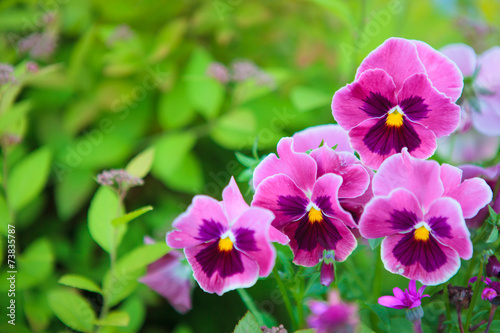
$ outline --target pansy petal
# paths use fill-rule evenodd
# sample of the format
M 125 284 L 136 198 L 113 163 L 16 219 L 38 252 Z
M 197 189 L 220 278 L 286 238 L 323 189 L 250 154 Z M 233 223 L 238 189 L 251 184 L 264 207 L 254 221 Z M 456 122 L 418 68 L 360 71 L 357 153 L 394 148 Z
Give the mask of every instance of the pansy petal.
M 297 153 L 292 150 L 293 139 L 287 137 L 280 140 L 277 147 L 279 158 L 274 154 L 268 155 L 255 169 L 253 175 L 253 185 L 255 189 L 264 179 L 277 174 L 284 174 L 289 176 L 303 191 L 311 190 L 316 178 L 316 163 L 308 154 L 302 153 Z
M 476 82 L 482 87 L 494 92 L 498 93 L 500 90 L 500 79 L 498 76 L 497 71 L 500 65 L 500 46 L 495 46 L 482 53 L 479 57 L 478 61 L 480 70 L 477 76 Z
M 413 233 L 392 235 L 385 238 L 381 245 L 381 255 L 385 268 L 390 272 L 404 276 L 409 279 L 417 280 L 426 285 L 438 285 L 448 280 L 455 275 L 460 267 L 460 259 L 458 253 L 451 248 L 443 245 L 431 237 L 426 246 L 418 245 L 413 238 Z
M 172 225 L 176 229 L 167 235 L 167 244 L 173 248 L 183 248 L 196 245 L 219 237 L 228 227 L 228 221 L 219 202 L 211 197 L 202 195 L 198 195 L 193 198 L 192 203 L 185 212 L 178 216 L 174 221 Z
M 274 217 L 271 211 L 257 207 L 252 207 L 241 215 L 232 227 L 232 231 L 235 237 L 235 247 L 257 262 L 259 266 L 259 273 L 261 277 L 268 276 L 274 266 L 276 256 L 276 252 L 274 248 L 270 243 L 269 228 Z
M 353 165 L 346 164 L 342 157 L 335 151 L 330 148 L 323 146 L 323 147 L 316 149 L 310 153 L 310 156 L 314 158 L 318 166 L 317 176 L 320 177 L 328 173 L 336 174 L 342 177 L 343 181 L 339 191 L 339 197 L 344 198 L 352 198 L 360 196 L 366 191 L 370 182 L 370 177 L 368 173 L 362 165 L 358 163 Z
M 309 200 L 301 189 L 295 183 L 291 178 L 283 174 L 279 174 L 266 178 L 257 188 L 252 202 L 252 206 L 262 207 L 270 210 L 275 214 L 275 219 L 273 222 L 273 226 L 280 230 L 285 225 L 291 222 L 299 219 L 306 214 L 306 210 Z
M 427 44 L 421 41 L 414 40 L 420 60 L 425 66 L 426 73 L 432 84 L 436 89 L 450 98 L 454 102 L 460 97 L 463 87 L 463 77 L 461 72 L 457 65 L 442 53 L 436 50 Z
M 229 184 L 225 187 L 222 193 L 222 199 L 223 197 L 222 205 L 225 213 L 231 225 L 237 220 L 240 215 L 248 209 L 249 205 L 245 202 L 236 182 L 234 178 L 235 177 L 231 177 Z
M 473 48 L 468 45 L 461 43 L 447 45 L 439 50 L 456 64 L 461 71 L 464 77 L 471 77 L 474 73 L 476 69 L 477 64 L 477 60 L 475 52 Z
M 412 193 L 405 189 L 401 188 L 395 190 L 387 197 L 376 197 L 367 204 L 359 222 L 359 227 L 361 235 L 365 238 L 371 239 L 383 237 L 397 233 L 404 232 L 411 230 L 423 217 L 421 209 L 417 199 Z
M 335 124 L 330 124 L 328 125 L 322 125 L 310 127 L 296 133 L 292 136 L 293 140 L 293 149 L 297 152 L 305 152 L 309 150 L 318 148 L 322 141 L 326 146 L 331 147 L 337 146 L 336 151 L 354 152 L 350 145 L 347 132 L 341 127 Z
M 423 125 L 434 132 L 437 138 L 450 134 L 458 127 L 460 120 L 460 107 L 451 101 L 449 97 L 438 91 L 432 84 L 425 74 L 415 74 L 406 80 L 398 94 L 398 98 L 399 104 L 404 113 L 409 119 Z
M 349 133 L 353 147 L 360 155 L 362 161 L 365 165 L 374 169 L 378 169 L 384 160 L 393 155 L 399 153 L 406 147 L 413 157 L 426 158 L 431 157 L 436 149 L 436 139 L 434 133 L 418 123 L 413 122 L 405 118 L 402 126 L 398 128 L 386 126 L 384 117 L 380 119 L 370 119 L 366 120 L 357 126 L 351 129 Z
M 248 288 L 254 285 L 257 281 L 259 274 L 259 267 L 256 261 L 234 249 L 226 254 L 217 254 L 217 243 L 207 244 L 203 244 L 188 248 L 184 250 L 188 261 L 192 268 L 194 277 L 204 291 L 208 293 L 215 293 L 221 295 L 228 291 L 240 288 Z
M 383 306 L 392 308 L 397 309 L 403 309 L 406 307 L 404 303 L 399 299 L 395 297 L 391 296 L 383 296 L 378 299 L 378 303 Z
M 356 75 L 356 79 L 360 78 L 365 71 L 372 69 L 383 69 L 393 80 L 397 91 L 400 90 L 405 80 L 412 75 L 418 73 L 425 73 L 425 68 L 419 58 L 416 45 L 411 41 L 401 38 L 389 38 L 381 45 L 374 50 L 363 60 L 358 69 Z
M 500 94 L 498 91 L 496 96 L 481 96 L 479 103 L 480 111 L 472 112 L 472 119 L 475 129 L 481 133 L 488 136 L 500 136 Z
M 342 182 L 342 177 L 334 174 L 327 174 L 319 177 L 314 186 L 311 198 L 311 201 L 315 204 L 327 215 L 338 219 L 344 223 L 349 227 L 354 228 L 358 228 L 351 215 L 342 208 L 338 200 L 338 192 Z
M 382 70 L 378 69 L 374 69 L 365 72 L 354 82 L 342 88 L 335 93 L 332 102 L 332 110 L 334 118 L 340 126 L 346 130 L 349 130 L 367 119 L 374 118 L 378 118 L 384 115 L 393 107 L 397 104 L 395 95 L 396 89 L 390 76 Z
M 470 238 L 470 233 L 465 223 L 459 203 L 453 199 L 444 197 L 437 200 L 431 205 L 425 219 L 430 226 L 432 235 L 434 235 L 439 242 L 454 249 L 462 259 L 469 260 L 472 256 L 473 250 Z
M 485 180 L 478 178 L 467 179 L 463 182 L 461 182 L 462 174 L 462 170 L 444 163 L 441 167 L 441 178 L 443 181 L 445 191 L 443 195 L 455 199 L 460 204 L 464 218 L 472 218 L 484 207 L 492 201 L 492 192 Z
M 386 196 L 395 189 L 400 188 L 405 188 L 414 194 L 424 210 L 428 208 L 432 202 L 441 197 L 444 192 L 444 188 L 440 179 L 440 165 L 435 161 L 417 159 L 413 157 L 404 149 L 402 153 L 390 157 L 384 162 L 375 175 L 372 182 L 372 186 L 375 196 Z
M 285 245 L 289 243 L 289 238 L 283 233 L 271 225 L 269 229 L 269 238 L 271 242 L 276 242 L 280 244 Z

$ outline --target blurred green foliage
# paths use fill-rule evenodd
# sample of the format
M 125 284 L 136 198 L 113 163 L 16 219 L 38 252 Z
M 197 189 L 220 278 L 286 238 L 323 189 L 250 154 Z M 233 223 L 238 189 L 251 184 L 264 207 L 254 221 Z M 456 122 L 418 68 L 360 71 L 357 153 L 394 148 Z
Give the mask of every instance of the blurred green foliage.
M 76 330 L 91 331 L 105 291 L 111 282 L 107 252 L 111 250 L 102 216 L 110 222 L 120 203 L 106 188 L 97 190 L 96 175 L 104 169 L 125 168 L 141 177 L 147 174 L 144 186 L 132 189 L 124 202 L 128 212 L 151 204 L 155 209 L 135 212 L 137 220 L 119 222 L 118 266 L 125 267 L 131 283 L 112 293 L 113 312 L 100 322 L 108 332 L 230 332 L 246 310 L 234 291 L 221 297 L 194 290 L 194 311 L 184 316 L 177 314 L 166 301 L 135 280 L 144 274 L 144 266 L 165 252 L 165 248 L 141 252 L 144 234 L 163 241 L 173 219 L 189 205 L 193 194 L 202 193 L 217 197 L 232 175 L 237 176 L 245 169 L 235 159 L 235 150 L 248 154 L 257 137 L 260 152 L 272 151 L 280 138 L 309 126 L 334 122 L 329 106 L 334 91 L 352 81 L 357 66 L 364 56 L 391 35 L 423 40 L 437 49 L 451 42 L 467 42 L 479 53 L 500 41 L 499 0 L 442 0 L 438 1 L 372 0 L 248 1 L 243 0 L 179 1 L 149 0 L 4 0 L 0 2 L 0 62 L 15 65 L 16 83 L 0 86 L 0 134 L 21 137 L 23 142 L 3 152 L 0 166 L 7 171 L 0 178 L 9 195 L 0 194 L 1 248 L 6 249 L 8 224 L 16 224 L 17 256 L 16 327 L 7 324 L 4 316 L 0 325 L 0 332 L 62 332 L 65 327 L 56 316 Z M 349 263 L 337 264 L 337 282 L 347 300 L 364 297 L 357 282 L 373 280 L 373 256 L 366 243 L 357 249 Z M 274 86 L 264 86 L 253 80 L 225 85 L 208 76 L 206 70 L 213 60 L 228 65 L 238 59 L 249 59 L 273 78 Z M 277 284 L 270 278 L 249 290 L 260 306 L 271 312 L 279 321 L 288 324 L 282 303 L 273 299 Z M 365 307 L 362 311 L 363 322 L 375 319 L 372 330 L 405 332 L 412 330 L 405 321 L 388 320 L 386 309 Z M 36 32 L 40 34 L 42 51 L 20 52 L 20 42 Z M 2 309 L 7 305 L 6 251 L 2 250 L 3 268 L 0 283 Z M 426 320 L 435 324 L 445 305 L 435 301 L 426 308 Z M 394 284 L 404 287 L 405 279 L 385 273 L 382 290 L 388 293 Z M 27 69 L 27 61 L 36 61 L 40 69 L 34 73 Z M 141 162 L 128 163 L 142 151 Z M 140 266 L 134 265 L 136 258 L 147 258 Z M 452 282 L 460 284 L 465 275 L 458 275 Z M 62 285 L 85 289 L 80 292 Z M 104 281 L 102 292 L 96 282 Z M 392 308 L 388 312 L 398 318 Z

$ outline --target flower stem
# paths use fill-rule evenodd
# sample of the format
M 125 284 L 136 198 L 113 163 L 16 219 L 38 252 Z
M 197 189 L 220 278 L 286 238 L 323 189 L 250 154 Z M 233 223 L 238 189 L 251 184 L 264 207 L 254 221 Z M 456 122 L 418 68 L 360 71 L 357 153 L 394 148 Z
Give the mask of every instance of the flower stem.
M 472 299 L 470 303 L 466 321 L 465 326 L 468 332 L 472 318 L 474 311 L 475 304 L 477 300 L 478 295 L 480 294 L 479 289 L 480 291 L 481 280 L 483 273 L 483 272 L 484 261 L 482 257 L 480 261 L 480 266 L 478 274 L 473 293 Z
M 449 299 L 449 292 L 447 287 L 445 285 L 443 288 L 443 292 L 444 302 L 446 309 L 446 319 L 449 323 L 451 320 L 451 311 Z M 451 330 L 451 325 L 448 325 L 448 332 L 452 331 Z
M 492 322 L 494 318 L 495 313 L 497 308 L 497 305 L 493 305 L 493 303 L 490 311 L 490 315 L 487 327 L 485 331 L 485 333 L 487 333 L 488 332 Z
M 461 311 L 462 313 L 462 307 L 458 305 L 457 305 L 456 309 L 457 311 L 457 315 L 459 328 L 461 333 L 464 333 L 464 330 L 463 325 Z
M 373 301 L 376 301 L 378 297 L 381 293 L 383 281 L 382 279 L 383 269 L 383 264 L 381 258 L 381 252 L 377 251 L 374 276 L 372 287 L 372 297 Z
M 421 320 L 419 319 L 414 321 L 413 320 L 414 332 L 417 333 L 423 333 L 421 326 Z
M 273 272 L 275 278 L 279 289 L 283 298 L 284 303 L 291 320 L 292 324 L 292 332 L 297 326 L 298 328 L 297 322 L 295 318 L 291 303 L 287 293 L 287 291 L 283 282 L 276 267 L 274 267 Z
M 239 288 L 237 291 L 246 307 L 252 313 L 259 325 L 259 326 L 263 326 L 265 325 L 263 317 L 252 298 L 246 290 L 246 289 Z

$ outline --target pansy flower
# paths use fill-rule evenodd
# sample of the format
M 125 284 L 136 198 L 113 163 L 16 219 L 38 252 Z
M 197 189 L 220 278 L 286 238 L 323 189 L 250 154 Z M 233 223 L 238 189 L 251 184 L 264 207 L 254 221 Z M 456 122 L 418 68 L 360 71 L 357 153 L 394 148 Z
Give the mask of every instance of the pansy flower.
M 294 254 L 294 263 L 304 266 L 315 266 L 323 256 L 324 250 L 335 250 L 335 260 L 342 261 L 346 259 L 357 245 L 356 239 L 348 228 L 353 228 L 357 227 L 351 215 L 342 208 L 339 202 L 339 197 L 348 198 L 355 198 L 365 193 L 370 181 L 370 177 L 362 165 L 345 162 L 343 154 L 334 150 L 328 146 L 329 141 L 322 146 L 313 150 L 309 153 L 294 151 L 294 138 L 282 138 L 278 144 L 277 150 L 279 156 L 270 153 L 257 167 L 254 172 L 253 179 L 256 190 L 252 205 L 269 209 L 276 215 L 272 225 L 282 231 L 290 238 L 290 246 Z M 349 153 L 355 159 L 354 155 Z
M 180 313 L 186 313 L 192 308 L 191 297 L 191 293 L 193 288 L 192 273 L 191 269 L 187 264 L 181 263 L 184 258 L 182 253 L 178 251 L 172 250 L 164 256 L 147 266 L 147 274 L 138 280 L 162 296 Z M 145 237 L 144 244 L 154 244 L 154 240 L 149 237 Z
M 355 332 L 359 322 L 358 307 L 354 304 L 344 303 L 340 298 L 337 290 L 331 290 L 328 296 L 328 302 L 318 301 L 310 301 L 308 304 L 311 314 L 307 319 L 308 326 L 315 329 L 317 333 L 351 333 Z
M 492 199 L 492 191 L 483 179 L 475 178 L 462 181 L 462 170 L 444 163 L 441 167 L 437 162 L 412 158 L 405 147 L 402 153 L 389 157 L 382 165 L 373 179 L 373 191 L 375 196 L 366 207 L 359 223 L 360 233 L 364 238 L 376 238 L 385 237 L 381 245 L 381 255 L 386 269 L 393 273 L 400 274 L 410 279 L 419 281 L 427 285 L 435 285 L 445 282 L 457 272 L 460 266 L 460 257 L 467 260 L 472 257 L 472 245 L 469 232 L 464 219 L 472 217 Z
M 412 156 L 420 158 L 430 157 L 436 149 L 436 138 L 448 135 L 457 128 L 460 118 L 460 109 L 454 102 L 459 98 L 463 85 L 462 76 L 456 65 L 442 54 L 423 42 L 406 40 L 401 38 L 390 38 L 366 57 L 358 68 L 355 81 L 336 92 L 332 101 L 333 115 L 338 124 L 348 131 L 352 146 L 360 155 L 361 159 L 365 165 L 377 169 L 385 158 L 400 152 L 405 146 Z
M 226 292 L 238 288 L 247 288 L 255 284 L 259 276 L 263 277 L 268 276 L 274 266 L 276 254 L 274 247 L 269 242 L 276 241 L 286 245 L 288 238 L 270 225 L 274 218 L 271 211 L 257 207 L 249 207 L 243 198 L 233 177 L 228 185 L 222 195 L 224 201 L 220 202 L 208 196 L 200 195 L 195 196 L 192 203 L 185 213 L 181 214 L 173 223 L 174 230 L 167 235 L 167 244 L 173 248 L 183 248 L 187 259 L 193 270 L 194 277 L 204 291 L 221 295 Z

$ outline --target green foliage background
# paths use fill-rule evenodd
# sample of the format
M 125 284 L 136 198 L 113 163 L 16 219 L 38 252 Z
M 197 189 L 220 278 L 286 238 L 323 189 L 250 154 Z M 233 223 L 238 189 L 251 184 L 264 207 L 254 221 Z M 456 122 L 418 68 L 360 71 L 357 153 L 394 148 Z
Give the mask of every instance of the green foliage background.
M 357 66 L 365 55 L 391 35 L 422 40 L 437 48 L 453 42 L 466 42 L 479 53 L 500 42 L 499 27 L 500 2 L 496 0 L 462 1 L 445 0 L 439 1 L 325 0 L 269 1 L 227 0 L 204 1 L 132 0 L 1 0 L 0 5 L 0 62 L 15 65 L 19 84 L 0 90 L 0 133 L 14 132 L 23 135 L 22 143 L 9 151 L 7 163 L 9 201 L 15 217 L 18 272 L 16 326 L 7 325 L 4 313 L 7 303 L 6 256 L 7 224 L 13 223 L 4 195 L 0 195 L 0 228 L 3 266 L 0 276 L 1 332 L 62 332 L 65 326 L 53 314 L 60 308 L 73 308 L 84 296 L 97 311 L 102 298 L 94 292 L 69 292 L 58 283 L 59 277 L 67 273 L 83 275 L 95 282 L 102 281 L 109 265 L 108 254 L 92 239 L 88 225 L 90 202 L 97 189 L 96 174 L 105 169 L 122 168 L 137 154 L 153 146 L 155 151 L 151 172 L 145 179 L 145 185 L 131 190 L 125 202 L 128 211 L 152 204 L 154 210 L 129 223 L 118 251 L 119 259 L 142 244 L 144 234 L 163 241 L 173 219 L 186 208 L 194 194 L 205 193 L 218 198 L 230 175 L 238 176 L 245 168 L 236 162 L 234 151 L 248 153 L 257 136 L 261 154 L 272 151 L 280 138 L 309 126 L 334 122 L 329 105 L 334 91 L 352 81 Z M 203 293 L 198 287 L 194 293 L 194 310 L 184 316 L 179 315 L 160 297 L 134 279 L 116 300 L 117 308 L 130 314 L 129 327 L 108 327 L 108 332 L 230 332 L 246 311 L 235 291 L 220 297 Z M 208 77 L 205 70 L 212 60 L 229 65 L 234 59 L 249 59 L 274 77 L 276 89 L 260 86 L 251 81 L 227 87 Z M 18 52 L 17 44 L 20 39 L 46 28 L 59 37 L 54 54 L 39 61 L 39 73 L 25 73 L 25 64 L 31 57 Z M 338 265 L 338 284 L 349 300 L 363 295 L 353 281 L 353 270 L 361 280 L 371 281 L 373 276 L 372 258 L 360 249 L 352 256 L 352 266 Z M 269 308 L 278 321 L 288 324 L 273 278 L 260 282 L 250 290 L 260 306 Z M 372 309 L 380 318 L 373 330 L 402 332 L 409 329 L 402 319 L 387 326 L 380 309 Z M 133 34 L 124 40 L 110 41 L 117 27 L 127 25 Z M 382 290 L 388 293 L 394 284 L 404 285 L 405 279 L 387 274 Z M 42 15 L 48 12 L 56 13 L 49 27 L 42 24 Z M 239 184 L 244 191 L 248 186 L 243 182 Z M 143 269 L 133 273 L 141 277 Z M 455 282 L 462 283 L 460 275 Z

